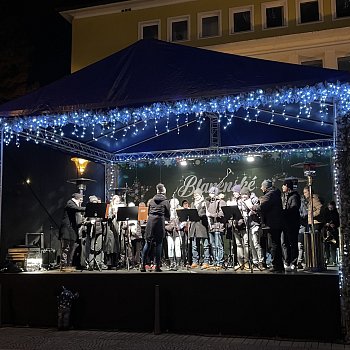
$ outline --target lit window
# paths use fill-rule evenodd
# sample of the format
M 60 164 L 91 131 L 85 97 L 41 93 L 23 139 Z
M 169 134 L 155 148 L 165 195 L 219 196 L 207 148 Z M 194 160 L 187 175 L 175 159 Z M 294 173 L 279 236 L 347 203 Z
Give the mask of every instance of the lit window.
M 189 31 L 189 16 L 184 16 L 186 17 L 169 18 L 168 21 L 168 40 L 172 42 L 185 41 L 189 40 L 190 36 Z
M 263 26 L 264 29 L 275 28 L 287 26 L 287 6 L 286 1 L 276 1 L 274 2 L 264 3 L 262 4 Z
M 322 18 L 320 8 L 320 2 L 317 0 L 298 0 L 297 9 L 297 13 L 298 23 L 301 24 L 320 21 Z
M 253 6 L 249 6 L 251 7 L 240 8 L 236 8 L 230 9 L 230 33 L 232 34 L 236 33 L 253 31 Z
M 221 12 L 219 11 L 214 11 L 216 12 L 204 13 L 199 13 L 198 16 L 198 22 L 199 26 L 198 31 L 198 36 L 199 38 L 203 38 L 216 37 L 221 35 Z
M 336 18 L 350 17 L 350 0 L 333 0 L 333 18 L 338 19 Z
M 301 65 L 307 66 L 318 67 L 323 68 L 323 60 L 321 59 L 318 59 L 314 60 L 309 60 L 303 61 L 302 60 Z
M 156 21 L 140 22 L 139 25 L 139 39 L 160 39 L 160 19 Z
M 340 70 L 346 71 L 350 72 L 350 56 L 345 56 L 347 57 L 341 57 L 337 58 L 338 68 Z

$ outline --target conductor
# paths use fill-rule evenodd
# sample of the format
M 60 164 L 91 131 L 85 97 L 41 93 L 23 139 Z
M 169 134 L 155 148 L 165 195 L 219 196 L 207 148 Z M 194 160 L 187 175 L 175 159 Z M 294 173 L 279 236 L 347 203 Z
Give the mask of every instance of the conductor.
M 142 254 L 142 265 L 140 271 L 145 273 L 146 269 L 145 268 L 147 256 L 150 250 L 153 243 L 155 243 L 156 247 L 155 255 L 156 263 L 156 272 L 161 272 L 160 264 L 162 249 L 162 242 L 165 236 L 165 220 L 170 220 L 170 205 L 165 195 L 167 190 L 163 184 L 159 184 L 156 186 L 157 194 L 149 201 L 148 219 L 145 230 L 145 243 Z

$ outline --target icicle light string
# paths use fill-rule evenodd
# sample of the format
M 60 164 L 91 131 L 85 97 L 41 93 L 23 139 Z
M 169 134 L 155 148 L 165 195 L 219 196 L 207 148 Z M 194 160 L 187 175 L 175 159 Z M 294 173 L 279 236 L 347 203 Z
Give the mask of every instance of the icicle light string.
M 247 111 L 246 116 L 247 121 L 251 121 L 253 116 L 249 113 L 250 109 L 255 110 L 254 119 L 257 119 L 259 115 L 256 110 L 268 107 L 272 116 L 270 122 L 273 123 L 276 112 L 277 106 L 283 106 L 283 114 L 288 104 L 299 104 L 299 111 L 296 117 L 299 122 L 303 117 L 310 118 L 313 111 L 311 104 L 316 102 L 320 104 L 320 111 L 313 112 L 322 115 L 319 123 L 323 124 L 325 119 L 328 115 L 328 109 L 326 105 L 326 99 L 335 101 L 338 114 L 343 115 L 350 112 L 350 84 L 321 83 L 315 86 L 299 88 L 287 88 L 272 92 L 266 92 L 262 90 L 234 96 L 229 96 L 198 100 L 191 99 L 169 103 L 162 102 L 142 107 L 130 109 L 126 108 L 102 111 L 88 111 L 84 110 L 71 112 L 65 112 L 61 114 L 51 114 L 31 116 L 0 118 L 0 126 L 4 131 L 4 140 L 7 145 L 22 132 L 28 130 L 30 134 L 40 129 L 54 128 L 57 138 L 64 136 L 63 127 L 69 124 L 74 124 L 74 129 L 71 133 L 79 138 L 85 138 L 88 127 L 92 127 L 93 138 L 95 136 L 95 126 L 100 125 L 108 126 L 108 130 L 113 130 L 113 135 L 117 130 L 116 123 L 124 124 L 124 135 L 126 136 L 132 125 L 134 134 L 143 130 L 147 125 L 147 121 L 154 120 L 154 129 L 156 136 L 160 131 L 157 126 L 158 122 L 165 117 L 168 121 L 174 117 L 178 126 L 180 117 L 185 116 L 185 122 L 190 114 L 195 114 L 200 129 L 204 118 L 203 113 L 215 113 L 226 119 L 229 126 L 231 116 L 241 108 Z M 144 126 L 141 130 L 135 127 L 137 121 L 144 121 Z

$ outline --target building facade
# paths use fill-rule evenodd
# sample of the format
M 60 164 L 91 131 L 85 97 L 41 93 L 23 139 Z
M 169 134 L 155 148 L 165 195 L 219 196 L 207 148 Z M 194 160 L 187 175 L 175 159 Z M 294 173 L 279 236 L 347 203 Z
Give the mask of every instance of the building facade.
M 278 61 L 337 69 L 350 70 L 350 0 L 205 0 L 131 0 L 62 11 L 61 14 L 72 23 L 72 54 L 71 71 L 76 71 L 130 45 L 140 39 L 151 38 L 228 53 Z

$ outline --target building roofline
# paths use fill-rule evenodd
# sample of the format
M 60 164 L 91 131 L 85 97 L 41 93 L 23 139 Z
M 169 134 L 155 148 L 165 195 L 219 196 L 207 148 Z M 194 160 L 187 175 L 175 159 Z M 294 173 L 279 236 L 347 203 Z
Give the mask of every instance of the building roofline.
M 137 10 L 150 8 L 164 6 L 173 5 L 181 3 L 197 1 L 198 0 L 121 0 L 117 2 L 111 2 L 103 4 L 93 6 L 89 6 L 77 5 L 78 7 L 73 8 L 64 10 L 64 9 L 58 11 L 68 22 L 72 23 L 73 19 L 80 18 L 85 18 L 104 15 L 112 14 L 127 11 Z

